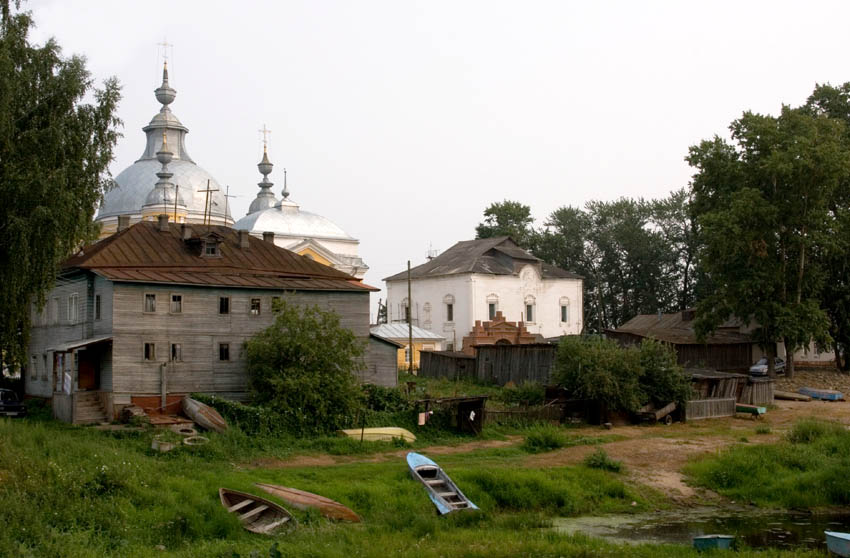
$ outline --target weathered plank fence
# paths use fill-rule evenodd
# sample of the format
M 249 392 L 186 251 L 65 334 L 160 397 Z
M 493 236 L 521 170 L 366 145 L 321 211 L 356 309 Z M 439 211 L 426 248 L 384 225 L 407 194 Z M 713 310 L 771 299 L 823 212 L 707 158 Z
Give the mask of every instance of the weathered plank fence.
M 550 383 L 551 371 L 557 349 L 557 345 L 547 344 L 523 344 L 521 345 L 485 345 L 477 346 L 476 367 L 476 378 L 480 381 L 504 385 L 511 381 L 517 385 L 527 382 L 537 383 L 546 385 Z
M 685 411 L 685 416 L 686 420 L 696 420 L 729 416 L 734 416 L 736 411 L 736 400 L 733 396 L 729 398 L 721 398 L 693 400 L 686 402 Z
M 444 378 L 452 380 L 473 380 L 475 377 L 475 357 L 460 352 L 438 351 L 420 351 L 420 368 L 418 374 L 419 376 L 431 378 Z

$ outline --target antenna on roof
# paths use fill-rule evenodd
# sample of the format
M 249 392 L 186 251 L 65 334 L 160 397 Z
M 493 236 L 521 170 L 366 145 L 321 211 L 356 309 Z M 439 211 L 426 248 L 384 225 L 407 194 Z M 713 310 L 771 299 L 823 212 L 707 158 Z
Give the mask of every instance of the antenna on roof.
M 229 204 L 228 206 L 229 198 L 234 198 L 239 197 L 241 196 L 234 195 L 230 195 L 229 192 L 229 184 L 226 188 L 226 192 L 224 196 L 225 198 L 225 220 L 227 219 Z
M 433 244 L 429 241 L 429 248 L 427 252 L 427 260 L 430 261 L 437 257 L 439 250 L 433 248 Z

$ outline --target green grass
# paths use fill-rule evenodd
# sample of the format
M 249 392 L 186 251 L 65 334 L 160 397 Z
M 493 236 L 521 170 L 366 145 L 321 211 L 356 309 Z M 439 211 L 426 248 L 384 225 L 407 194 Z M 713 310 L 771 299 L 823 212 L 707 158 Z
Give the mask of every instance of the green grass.
M 617 460 L 612 459 L 602 448 L 598 448 L 596 451 L 590 454 L 585 458 L 584 463 L 589 468 L 618 473 L 623 470 L 623 463 Z
M 754 502 L 760 505 L 790 508 L 812 508 L 850 505 L 850 477 L 846 474 L 850 467 L 850 432 L 839 424 L 815 420 L 804 420 L 796 423 L 783 441 L 774 444 L 735 446 L 724 451 L 718 456 L 692 463 L 685 469 L 697 485 L 709 488 L 737 501 Z

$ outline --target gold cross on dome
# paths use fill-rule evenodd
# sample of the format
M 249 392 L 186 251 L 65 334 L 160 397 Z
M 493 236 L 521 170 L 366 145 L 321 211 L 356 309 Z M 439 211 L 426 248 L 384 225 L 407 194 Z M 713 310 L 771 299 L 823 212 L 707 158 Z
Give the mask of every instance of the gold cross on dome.
M 173 50 L 173 44 L 167 42 L 167 40 L 164 36 L 163 42 L 159 43 L 156 45 L 162 47 L 163 58 L 164 62 L 166 62 L 167 64 L 168 56 L 168 49 L 170 46 Z

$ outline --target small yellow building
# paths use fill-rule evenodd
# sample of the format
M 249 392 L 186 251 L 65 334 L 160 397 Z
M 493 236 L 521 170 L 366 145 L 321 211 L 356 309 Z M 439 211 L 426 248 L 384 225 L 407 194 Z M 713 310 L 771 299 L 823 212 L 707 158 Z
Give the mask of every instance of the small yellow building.
M 382 324 L 370 328 L 371 335 L 398 343 L 404 347 L 398 350 L 398 366 L 400 370 L 409 370 L 409 357 L 410 335 L 408 323 L 400 323 Z M 414 369 L 419 369 L 420 351 L 443 351 L 446 339 L 439 335 L 413 325 L 412 329 L 413 337 L 413 363 Z

